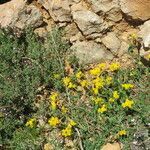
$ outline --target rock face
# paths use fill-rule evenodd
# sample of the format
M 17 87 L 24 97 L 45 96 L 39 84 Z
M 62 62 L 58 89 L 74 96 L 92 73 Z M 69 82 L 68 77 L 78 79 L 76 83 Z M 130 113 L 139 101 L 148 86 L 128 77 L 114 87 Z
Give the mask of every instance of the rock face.
M 100 45 L 92 41 L 85 41 L 81 42 L 77 42 L 70 48 L 73 50 L 75 50 L 75 53 L 78 58 L 79 58 L 80 62 L 80 63 L 85 64 L 90 63 L 94 63 L 98 62 L 103 61 L 106 59 L 110 59 L 109 60 L 113 59 L 113 57 L 112 53 L 106 50 L 105 47 L 103 47 Z
M 109 49 L 114 53 L 117 53 L 118 49 L 119 51 L 120 45 L 121 47 L 120 41 L 116 35 L 115 33 L 111 32 L 106 35 L 108 36 L 106 36 L 102 39 L 102 43 Z
M 52 30 L 52 27 L 56 26 L 60 28 L 63 28 L 65 33 L 63 38 L 67 40 L 71 43 L 72 47 L 70 48 L 76 49 L 76 54 L 81 62 L 89 63 L 94 62 L 101 61 L 105 59 L 110 59 L 114 57 L 123 55 L 128 52 L 128 38 L 129 34 L 134 34 L 139 33 L 138 35 L 142 38 L 143 42 L 143 47 L 144 51 L 143 54 L 147 53 L 148 49 L 150 49 L 150 21 L 148 21 L 150 18 L 150 0 L 34 0 L 30 1 L 24 0 L 11 0 L 10 2 L 4 3 L 0 5 L 0 26 L 5 28 L 8 27 L 23 29 L 30 26 L 35 29 L 35 32 L 42 36 L 46 35 L 47 32 Z
M 140 30 L 139 35 L 143 40 L 144 48 L 148 49 L 149 48 L 150 50 L 150 21 L 145 22 L 141 27 L 140 25 Z
M 150 1 L 148 0 L 120 0 L 121 9 L 123 12 L 127 17 L 127 19 L 131 20 L 131 21 L 135 20 L 140 21 L 145 21 L 149 19 L 150 19 Z
M 76 11 L 78 12 L 73 12 L 73 18 L 75 22 L 83 34 L 87 36 L 88 35 L 90 35 L 94 33 L 100 33 L 102 31 L 102 27 L 101 26 L 103 22 L 103 19 L 99 17 L 99 16 L 94 13 L 90 11 Z
M 26 1 L 22 0 L 13 0 L 5 4 L 1 5 L 0 6 L 0 26 L 4 28 L 9 26 L 10 27 L 16 27 L 22 29 L 26 28 L 24 27 L 30 27 L 28 26 L 35 28 L 40 26 L 43 22 L 42 18 L 42 14 L 40 12 L 38 8 L 33 5 L 28 6 L 26 5 Z

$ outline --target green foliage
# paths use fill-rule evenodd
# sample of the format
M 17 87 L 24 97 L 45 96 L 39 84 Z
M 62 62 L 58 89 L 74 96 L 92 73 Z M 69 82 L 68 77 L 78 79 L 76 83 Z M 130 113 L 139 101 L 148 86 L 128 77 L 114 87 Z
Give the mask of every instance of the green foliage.
M 19 37 L 13 35 L 11 29 L 9 30 L 0 30 L 0 90 L 0 110 L 1 114 L 0 123 L 0 130 L 2 142 L 0 143 L 2 144 L 9 140 L 12 136 L 15 129 L 24 125 L 24 122 L 27 118 L 32 113 L 36 111 L 34 105 L 35 100 L 38 93 L 38 87 L 42 86 L 46 86 L 53 85 L 52 77 L 55 72 L 62 73 L 62 67 L 64 66 L 63 62 L 63 58 L 68 48 L 68 44 L 61 40 L 61 33 L 56 29 L 50 34 L 46 41 L 44 41 L 34 34 L 32 30 L 28 30 L 23 32 Z
M 33 129 L 26 128 L 22 130 L 23 129 L 20 129 L 16 130 L 10 143 L 10 149 L 21 150 L 28 150 L 26 149 L 35 150 L 40 150 L 40 145 L 42 144 L 42 140 L 43 139 L 39 138 L 39 131 L 37 129 L 33 128 Z
M 133 68 L 122 68 L 119 63 L 104 63 L 84 68 L 78 64 L 78 61 L 75 56 L 70 55 L 69 44 L 62 40 L 61 36 L 62 32 L 55 28 L 45 39 L 40 38 L 30 30 L 26 30 L 18 37 L 12 34 L 11 30 L 0 30 L 0 145 L 2 149 L 23 150 L 41 150 L 46 143 L 56 149 L 82 149 L 82 147 L 86 150 L 98 150 L 105 143 L 119 141 L 123 143 L 125 150 L 129 149 L 134 133 L 141 128 L 147 128 L 149 121 L 149 101 L 150 97 L 149 93 L 149 76 L 150 70 L 141 63 L 139 58 L 136 60 Z M 128 104 L 124 107 L 123 106 L 128 98 L 133 105 Z M 126 89 L 121 85 L 127 83 L 131 86 Z M 119 135 L 119 131 L 125 131 L 125 135 Z

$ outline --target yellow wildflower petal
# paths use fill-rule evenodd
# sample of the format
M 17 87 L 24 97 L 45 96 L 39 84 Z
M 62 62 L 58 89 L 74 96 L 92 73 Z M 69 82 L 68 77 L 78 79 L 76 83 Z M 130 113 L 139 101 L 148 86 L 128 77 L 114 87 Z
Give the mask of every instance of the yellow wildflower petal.
M 107 111 L 107 109 L 106 105 L 103 105 L 102 107 L 98 109 L 99 114 L 100 113 L 103 113 Z
M 134 103 L 134 101 L 132 100 L 126 99 L 126 100 L 123 104 L 122 102 L 122 107 L 124 108 L 128 107 L 126 108 L 132 108 L 132 106 Z
M 71 127 L 77 125 L 77 123 L 75 121 L 71 120 L 70 120 L 69 124 Z
M 133 88 L 135 86 L 132 84 L 122 84 L 121 86 L 126 90 Z
M 118 63 L 112 63 L 109 67 L 110 71 L 116 71 L 120 69 L 120 64 Z
M 54 127 L 58 125 L 59 123 L 60 125 L 60 119 L 59 121 L 58 117 L 51 117 L 48 121 L 49 125 Z
M 114 98 L 110 98 L 109 101 L 109 102 L 113 102 L 112 103 L 116 100 Z
M 75 75 L 77 79 L 81 79 L 79 78 L 83 77 L 83 74 L 80 70 L 77 74 L 76 72 L 76 75 Z
M 90 70 L 90 74 L 96 76 L 101 74 L 101 69 L 98 67 L 95 68 Z
M 66 127 L 68 128 L 66 128 L 61 131 L 62 135 L 62 136 L 67 137 L 72 135 L 72 128 Z
M 114 91 L 113 94 L 113 98 L 118 99 L 119 97 L 119 93 L 116 91 Z
M 71 81 L 70 77 L 65 77 L 64 79 L 63 77 L 63 82 L 66 87 L 68 86 Z
M 35 127 L 37 121 L 36 118 L 32 118 L 28 120 L 25 125 L 31 128 Z
M 118 132 L 119 137 L 120 136 L 123 136 L 127 134 L 126 130 L 122 130 Z

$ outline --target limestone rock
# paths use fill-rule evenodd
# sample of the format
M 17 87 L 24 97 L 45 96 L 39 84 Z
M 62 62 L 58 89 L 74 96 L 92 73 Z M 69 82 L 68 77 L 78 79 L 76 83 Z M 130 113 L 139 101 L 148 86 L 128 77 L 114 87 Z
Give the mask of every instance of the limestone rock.
M 5 3 L 1 5 L 0 6 L 0 26 L 6 28 L 4 27 L 8 27 L 12 22 L 15 17 L 17 17 L 19 12 L 25 7 L 26 3 L 24 0 L 12 0 L 12 1 Z
M 114 22 L 117 22 L 121 20 L 122 19 L 122 15 L 121 10 L 119 5 L 118 0 L 96 0 L 98 1 L 92 0 L 87 0 L 91 5 L 91 7 L 93 11 L 101 16 L 105 16 L 105 18 Z
M 10 27 L 16 27 L 20 29 L 25 29 L 23 28 L 30 27 L 35 28 L 39 26 L 43 23 L 42 15 L 39 9 L 33 5 L 26 5 L 25 1 L 21 0 L 13 0 L 9 2 L 2 5 L 0 5 L 0 26 L 4 28 L 9 26 Z
M 93 0 L 87 0 L 91 5 L 92 8 L 94 12 L 99 13 L 100 12 L 104 12 L 105 13 L 111 10 L 112 8 L 119 7 L 118 0 L 95 0 L 97 1 Z
M 102 31 L 102 27 L 101 26 L 103 22 L 103 19 L 99 17 L 99 16 L 94 13 L 90 11 L 75 11 L 77 12 L 73 12 L 73 18 L 75 22 L 84 35 L 90 35 L 94 33 L 100 33 Z
M 120 45 L 121 47 L 120 40 L 118 38 L 115 33 L 111 32 L 106 35 L 108 36 L 106 36 L 102 39 L 102 43 L 109 49 L 110 49 L 111 52 L 116 53 L 117 53 L 118 49 L 119 51 Z
M 53 18 L 55 22 L 70 22 L 71 20 L 70 4 L 68 0 L 46 0 L 48 1 L 42 0 L 37 1 L 49 12 L 52 18 Z
M 150 0 L 120 0 L 120 4 L 122 12 L 125 14 L 128 20 L 133 21 L 131 20 L 138 21 L 145 21 L 149 19 L 150 19 Z
M 112 53 L 106 50 L 105 47 L 101 46 L 101 45 L 96 43 L 92 41 L 85 41 L 81 42 L 77 42 L 70 48 L 75 51 L 75 54 L 79 60 L 80 63 L 85 64 L 100 62 L 104 61 L 108 59 L 109 60 L 113 59 L 113 57 Z
M 109 11 L 106 13 L 107 19 L 112 21 L 115 22 L 120 22 L 118 21 L 122 20 L 122 16 L 120 8 L 116 7 L 113 8 Z
M 11 25 L 17 27 L 21 29 L 24 29 L 26 27 L 30 27 L 35 28 L 40 26 L 43 22 L 42 18 L 42 14 L 41 14 L 39 9 L 33 5 L 29 5 L 31 6 L 28 6 L 19 13 L 17 18 L 13 18 L 15 19 L 13 20 Z
M 139 34 L 139 38 L 140 36 L 143 40 L 144 48 L 146 49 L 150 48 L 150 21 L 146 21 L 140 28 L 140 32 L 137 34 Z
M 69 40 L 72 44 L 73 43 L 78 40 L 79 41 L 84 38 L 77 28 L 76 24 L 74 23 L 70 24 L 69 25 L 65 27 L 65 39 Z

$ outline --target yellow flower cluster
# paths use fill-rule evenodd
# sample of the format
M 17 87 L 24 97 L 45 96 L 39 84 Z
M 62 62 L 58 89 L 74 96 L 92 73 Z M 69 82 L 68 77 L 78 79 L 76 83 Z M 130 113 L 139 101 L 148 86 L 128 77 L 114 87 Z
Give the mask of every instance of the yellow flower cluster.
M 57 107 L 58 99 L 59 94 L 56 92 L 52 92 L 50 96 L 50 101 L 52 110 L 56 110 Z
M 135 86 L 132 84 L 122 84 L 121 86 L 126 90 L 133 88 Z
M 36 118 L 32 118 L 28 120 L 25 125 L 31 128 L 35 127 L 35 126 L 37 122 Z
M 61 121 L 57 118 L 59 117 L 51 117 L 48 121 L 49 125 L 53 127 L 55 127 L 59 124 L 60 124 Z
M 107 111 L 107 107 L 104 103 L 104 105 L 102 105 L 102 107 L 98 109 L 99 114 L 100 113 L 103 113 Z
M 69 77 L 65 77 L 64 79 L 63 77 L 63 82 L 65 86 L 66 87 L 70 89 L 72 89 L 76 88 L 76 85 L 75 84 L 71 82 L 71 78 Z
M 75 122 L 72 120 L 71 119 L 66 128 L 61 131 L 62 135 L 62 136 L 66 137 L 71 136 L 73 131 L 72 128 L 77 125 L 76 122 Z
M 116 71 L 120 69 L 120 64 L 118 63 L 112 63 L 109 67 L 110 71 Z
M 125 136 L 127 134 L 126 130 L 120 130 L 117 135 L 120 136 Z
M 101 74 L 101 69 L 99 67 L 95 67 L 97 68 L 92 69 L 89 71 L 91 75 L 97 76 Z
M 119 98 L 119 94 L 118 91 L 114 91 L 113 93 L 113 97 L 114 99 L 118 99 Z
M 132 108 L 132 106 L 134 103 L 134 101 L 132 100 L 126 99 L 126 100 L 123 104 L 122 102 L 122 107 L 125 108 Z
M 92 99 L 95 103 L 96 104 L 100 104 L 104 102 L 104 99 L 100 97 L 96 97 L 98 98 L 94 98 Z
M 80 70 L 77 74 L 76 72 L 76 75 L 75 75 L 77 79 L 81 79 L 84 75 Z

